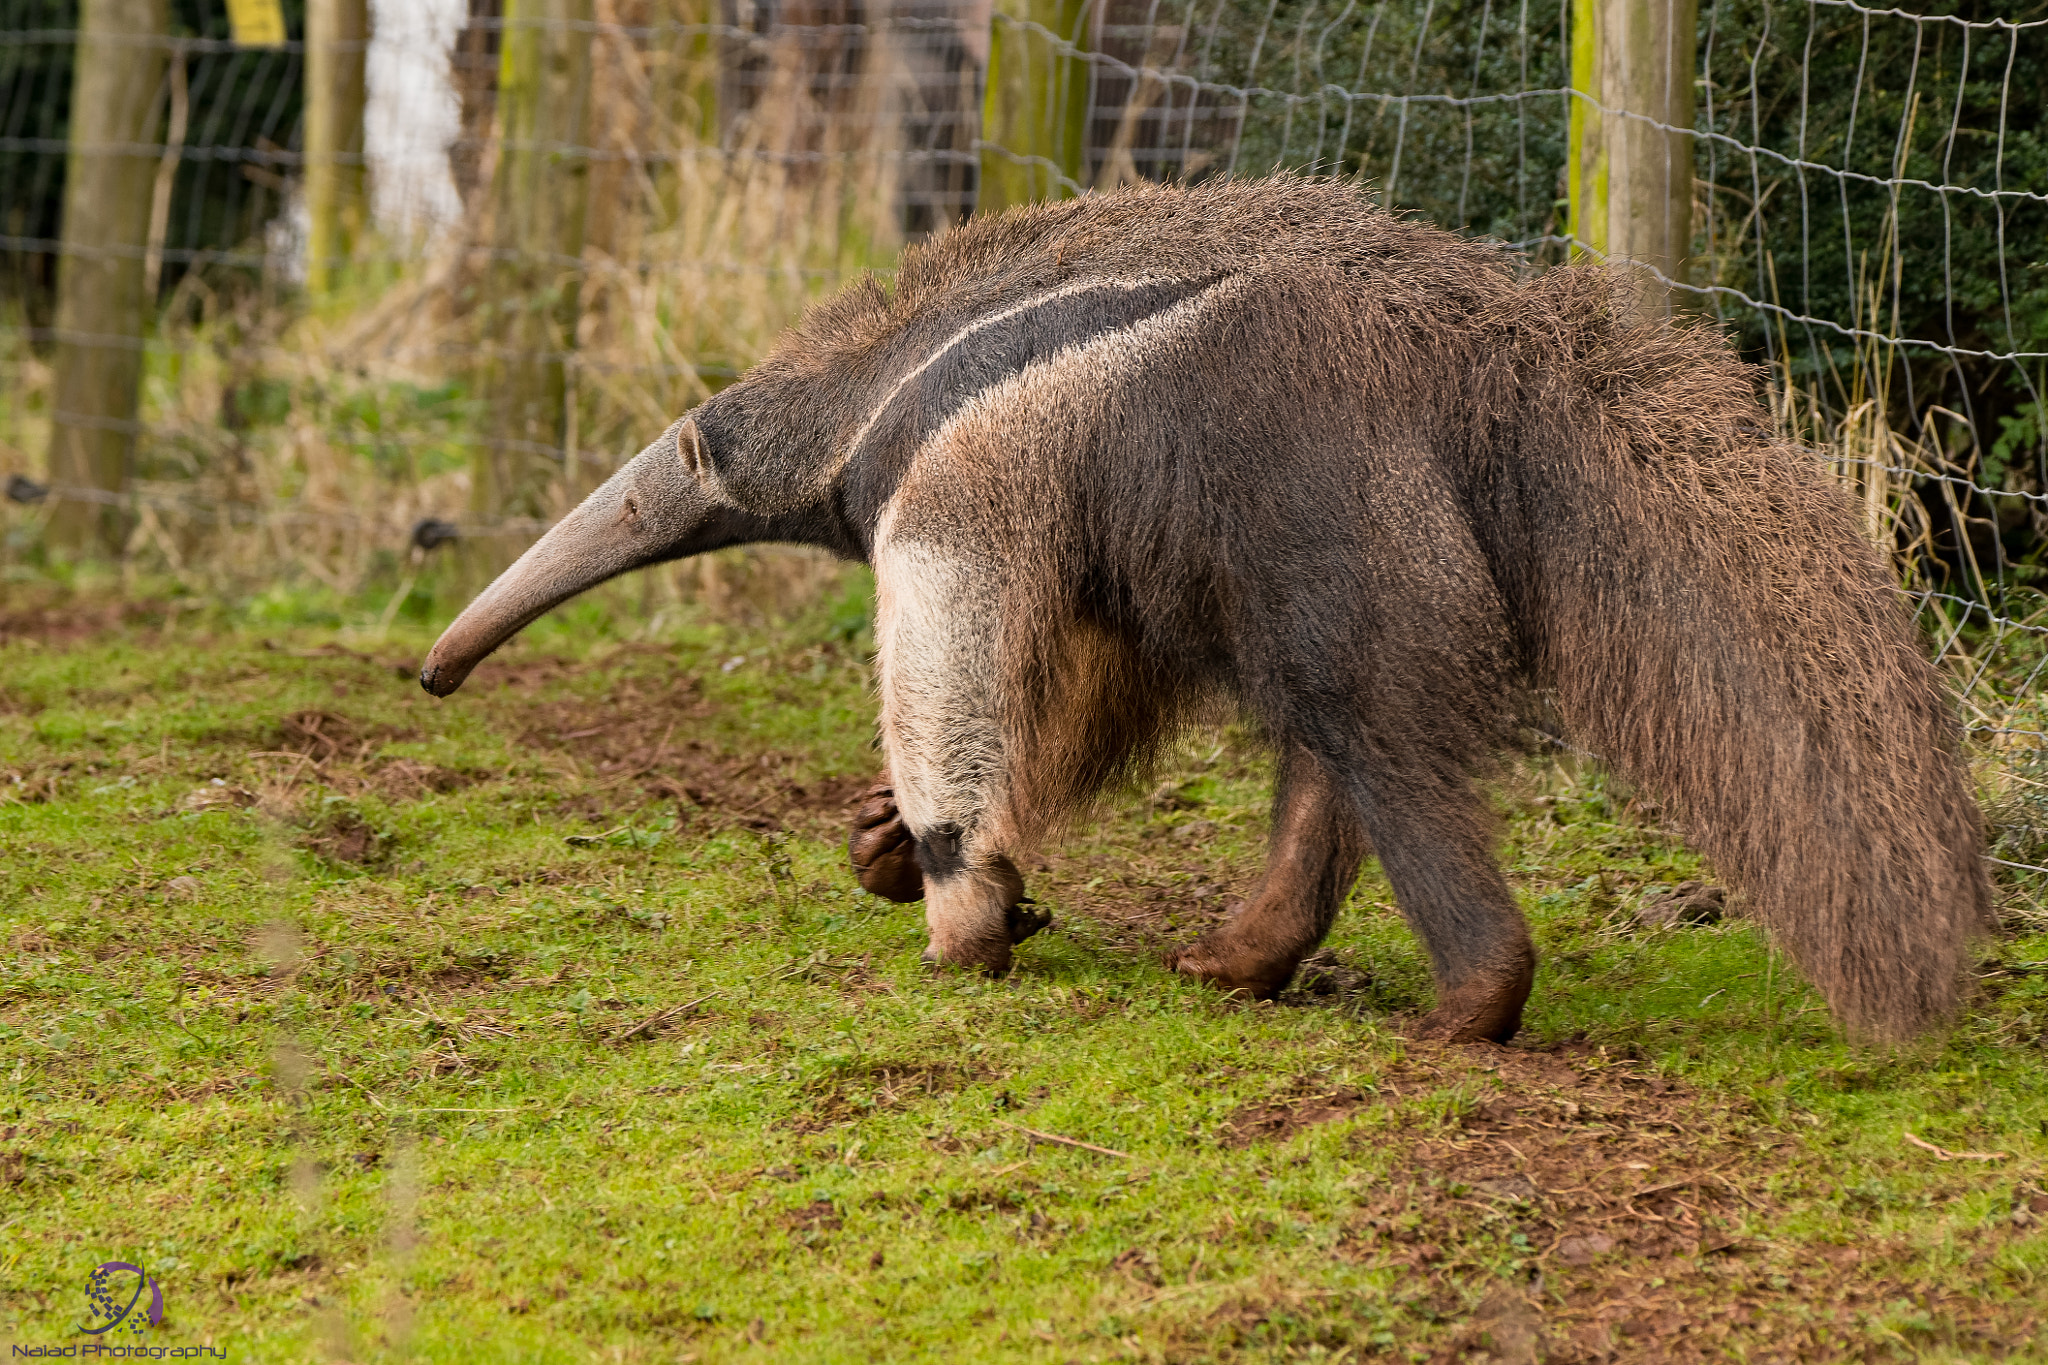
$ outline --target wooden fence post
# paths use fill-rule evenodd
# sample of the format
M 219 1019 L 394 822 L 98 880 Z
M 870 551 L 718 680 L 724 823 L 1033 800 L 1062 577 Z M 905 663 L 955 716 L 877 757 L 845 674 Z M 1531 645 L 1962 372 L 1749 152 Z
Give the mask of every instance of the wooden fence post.
M 1055 34 L 1078 50 L 1088 48 L 1095 7 L 1086 0 L 998 0 L 992 18 L 984 105 L 976 212 L 994 212 L 1013 205 L 1072 196 L 1074 184 L 1086 185 L 1085 141 L 1092 96 L 1092 66 L 1084 57 L 1061 51 L 1048 34 Z
M 305 198 L 309 219 L 307 250 L 307 287 L 316 297 L 330 293 L 339 283 L 367 225 L 364 153 L 364 113 L 366 101 L 366 59 L 371 33 L 367 0 L 308 0 L 306 12 Z
M 471 510 L 480 518 L 547 518 L 550 490 L 571 439 L 567 354 L 574 344 L 588 197 L 588 122 L 593 0 L 506 0 L 496 104 L 499 145 L 493 187 L 493 257 L 487 272 L 479 386 L 484 438 L 472 459 Z M 477 541 L 487 568 L 507 561 L 515 544 L 500 535 Z
M 1682 282 L 1690 246 L 1694 161 L 1694 80 L 1697 56 L 1697 0 L 1573 0 L 1571 44 L 1573 97 L 1569 131 L 1568 190 L 1575 249 L 1597 257 L 1637 263 L 1641 306 L 1650 313 L 1669 314 L 1675 299 L 1669 281 Z
M 155 145 L 162 116 L 169 40 L 167 0 L 82 0 L 73 81 L 57 292 L 52 434 L 48 468 L 55 484 L 79 492 L 60 496 L 48 530 L 54 544 L 76 552 L 97 547 L 118 554 L 125 540 L 126 514 L 121 504 L 133 456 L 149 309 L 144 286 L 152 197 L 162 149 Z

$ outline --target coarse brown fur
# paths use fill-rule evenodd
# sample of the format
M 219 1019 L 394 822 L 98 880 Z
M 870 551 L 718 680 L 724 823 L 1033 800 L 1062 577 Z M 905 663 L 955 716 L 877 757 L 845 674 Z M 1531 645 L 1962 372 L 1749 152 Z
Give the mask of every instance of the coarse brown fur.
M 1897 601 L 1883 564 L 1807 451 L 1773 437 L 1751 374 L 1710 329 L 1631 317 L 1626 286 L 1605 270 L 1571 267 L 1522 281 L 1500 250 L 1383 212 L 1350 185 L 1281 178 L 1194 188 L 1140 187 L 973 221 L 907 254 L 893 294 L 869 281 L 816 308 L 771 357 L 645 453 L 585 506 L 720 528 L 645 536 L 639 563 L 751 538 L 817 543 L 877 565 L 884 729 L 896 789 L 864 813 L 852 847 L 864 878 L 896 895 L 926 892 L 935 958 L 999 969 L 1043 917 L 1024 909 L 1014 860 L 1146 755 L 1195 706 L 1227 696 L 1258 717 L 1282 753 L 1271 864 L 1244 911 L 1176 963 L 1224 988 L 1271 994 L 1326 931 L 1369 847 L 1377 853 L 1438 974 L 1439 1004 L 1422 1031 L 1452 1038 L 1504 1037 L 1516 1028 L 1535 964 L 1526 929 L 1491 854 L 1492 827 L 1474 787 L 1532 695 L 1547 700 L 1572 737 L 1670 809 L 1851 1027 L 1901 1037 L 1935 1024 L 1956 1006 L 1968 935 L 1988 922 L 1989 892 L 1948 702 Z M 444 692 L 543 600 L 585 587 L 599 519 L 595 510 L 458 622 L 424 679 Z

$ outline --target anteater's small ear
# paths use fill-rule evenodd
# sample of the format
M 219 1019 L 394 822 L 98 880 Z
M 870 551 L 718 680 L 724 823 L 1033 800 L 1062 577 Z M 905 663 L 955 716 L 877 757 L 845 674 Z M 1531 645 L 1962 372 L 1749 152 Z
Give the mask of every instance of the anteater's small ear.
M 686 478 L 691 481 L 702 495 L 717 503 L 730 504 L 731 498 L 725 489 L 713 455 L 710 439 L 694 417 L 686 417 L 675 424 L 669 433 L 673 440 L 677 458 Z
M 675 438 L 678 456 L 684 467 L 695 480 L 708 488 L 715 487 L 716 476 L 702 432 L 694 419 L 684 418 L 676 425 Z

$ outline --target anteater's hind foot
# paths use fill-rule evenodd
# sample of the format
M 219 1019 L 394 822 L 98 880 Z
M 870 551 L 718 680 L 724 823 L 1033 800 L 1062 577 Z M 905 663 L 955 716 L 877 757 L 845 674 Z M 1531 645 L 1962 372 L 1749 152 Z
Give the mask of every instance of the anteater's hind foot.
M 1171 970 L 1198 980 L 1224 993 L 1241 995 L 1254 999 L 1271 999 L 1287 986 L 1300 960 L 1298 954 L 1286 953 L 1277 956 L 1241 941 L 1226 927 L 1167 957 L 1164 964 Z
M 1455 985 L 1439 984 L 1437 1006 L 1416 1025 L 1411 1035 L 1418 1040 L 1455 1043 L 1506 1042 L 1519 1030 L 1523 1008 L 1532 988 L 1536 959 L 1532 948 L 1524 944 L 1514 956 L 1499 966 L 1475 970 Z
M 1167 967 L 1229 993 L 1267 1000 L 1286 988 L 1301 960 L 1321 944 L 1369 849 L 1351 803 L 1304 748 L 1285 747 L 1275 797 L 1273 832 L 1266 871 L 1247 901 L 1228 922 L 1167 959 Z

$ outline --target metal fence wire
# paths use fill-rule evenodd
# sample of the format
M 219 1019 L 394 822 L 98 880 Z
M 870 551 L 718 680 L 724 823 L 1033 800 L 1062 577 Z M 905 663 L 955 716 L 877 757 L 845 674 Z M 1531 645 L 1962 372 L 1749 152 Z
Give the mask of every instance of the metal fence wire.
M 93 539 L 201 582 L 288 559 L 341 588 L 400 573 L 445 540 L 527 539 L 660 425 L 746 368 L 808 301 L 972 212 L 1147 180 L 1193 180 L 1288 169 L 1365 179 L 1385 203 L 1504 245 L 1537 271 L 1581 253 L 1635 260 L 1661 306 L 1714 317 L 1768 373 L 1781 424 L 1824 452 L 1884 545 L 1964 703 L 2000 816 L 1998 857 L 2029 866 L 2048 856 L 2048 724 L 2036 688 L 2048 656 L 2048 612 L 2038 589 L 2048 510 L 2048 0 L 1963 0 L 1923 12 L 1830 0 L 424 0 L 135 0 L 0 0 L 0 462 L 10 563 Z

